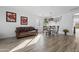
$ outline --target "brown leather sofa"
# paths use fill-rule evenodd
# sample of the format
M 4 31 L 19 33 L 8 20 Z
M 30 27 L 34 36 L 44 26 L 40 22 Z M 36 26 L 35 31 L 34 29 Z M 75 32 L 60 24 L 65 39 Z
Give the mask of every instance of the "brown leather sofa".
M 17 27 L 15 33 L 16 31 L 16 38 L 20 38 L 24 37 L 29 36 L 37 35 L 38 31 L 38 30 L 33 27 Z

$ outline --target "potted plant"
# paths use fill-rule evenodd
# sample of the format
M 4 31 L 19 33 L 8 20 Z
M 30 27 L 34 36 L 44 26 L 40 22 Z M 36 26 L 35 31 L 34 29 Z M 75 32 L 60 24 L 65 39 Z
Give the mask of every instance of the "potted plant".
M 43 26 L 47 26 L 48 22 L 48 19 L 46 18 L 45 17 Z
M 44 20 L 45 23 L 48 23 L 48 19 L 46 17 Z
M 65 35 L 66 36 L 69 31 L 68 29 L 64 29 L 63 31 Z

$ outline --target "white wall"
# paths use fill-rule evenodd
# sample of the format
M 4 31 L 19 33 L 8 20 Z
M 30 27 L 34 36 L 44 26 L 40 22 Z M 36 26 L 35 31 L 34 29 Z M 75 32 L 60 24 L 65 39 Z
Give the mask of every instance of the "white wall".
M 62 30 L 66 28 L 67 29 L 69 30 L 69 35 L 73 35 L 73 31 L 74 27 L 73 24 L 74 26 L 74 15 L 75 13 L 79 13 L 79 8 L 75 8 L 77 9 L 72 10 L 68 13 L 62 15 L 62 20 L 59 22 L 60 30 L 59 32 L 62 33 L 64 32 Z
M 59 33 L 63 33 L 63 29 L 68 29 L 69 31 L 68 35 L 69 33 L 69 35 L 73 35 L 73 14 L 71 12 L 63 15 L 62 14 L 62 18 L 60 22 L 59 23 L 60 28 L 58 29 L 60 29 Z
M 37 9 L 35 9 L 30 7 L 30 9 L 28 9 L 29 7 L 26 8 L 24 7 L 23 9 L 23 6 L 22 7 L 13 7 L 12 5 L 11 7 L 0 7 L 0 38 L 7 38 L 7 37 L 12 37 L 15 36 L 15 29 L 16 29 L 16 27 L 20 27 L 20 26 L 32 26 L 36 28 L 42 29 L 42 26 L 43 26 L 43 20 L 44 18 L 42 18 L 37 15 L 36 14 L 40 14 L 40 9 L 39 8 L 41 7 L 37 8 Z M 66 28 L 66 29 L 69 29 L 70 32 L 68 33 L 72 35 L 73 34 L 73 30 L 72 29 L 73 29 L 73 17 L 72 17 L 73 16 L 71 12 L 70 13 L 67 13 L 62 15 L 62 20 L 58 23 L 60 27 L 60 31 L 58 32 L 63 33 L 63 31 L 62 30 Z M 17 18 L 15 23 L 14 22 L 12 23 L 12 22 L 6 22 L 6 11 L 15 12 L 17 14 Z M 28 25 L 20 25 L 20 16 L 25 16 L 28 17 Z M 38 10 L 37 12 L 34 11 Z M 32 9 L 33 9 L 33 12 Z M 61 15 L 58 15 L 61 16 Z M 34 14 L 35 13 L 35 15 Z M 39 10 L 38 9 L 39 9 Z M 46 10 L 46 9 L 45 10 Z M 31 11 L 30 11 L 31 10 Z M 42 10 L 41 11 L 42 11 Z M 44 11 L 44 10 L 43 10 Z M 40 25 L 39 25 L 40 24 Z M 41 31 L 42 31 L 42 30 Z
M 0 39 L 3 38 L 11 37 L 15 36 L 15 31 L 16 27 L 23 26 L 35 26 L 36 21 L 34 21 L 38 18 L 36 17 L 26 10 L 22 9 L 24 8 L 14 7 L 0 7 Z M 17 22 L 6 22 L 6 11 L 15 12 L 17 16 L 16 21 Z M 20 16 L 24 16 L 28 17 L 28 25 L 20 25 Z

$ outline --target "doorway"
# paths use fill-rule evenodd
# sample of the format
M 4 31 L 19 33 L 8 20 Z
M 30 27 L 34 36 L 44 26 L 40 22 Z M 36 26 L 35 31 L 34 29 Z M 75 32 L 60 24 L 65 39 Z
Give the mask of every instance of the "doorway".
M 79 38 L 79 13 L 75 13 L 74 16 L 74 26 L 73 24 L 74 28 L 74 35 L 77 37 L 75 38 Z

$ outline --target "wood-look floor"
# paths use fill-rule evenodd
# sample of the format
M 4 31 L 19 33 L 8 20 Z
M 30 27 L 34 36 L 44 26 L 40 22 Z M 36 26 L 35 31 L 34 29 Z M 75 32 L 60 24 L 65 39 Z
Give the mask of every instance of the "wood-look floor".
M 19 52 L 24 52 L 22 51 L 27 52 L 78 52 L 79 50 L 79 40 L 77 39 L 73 36 L 66 36 L 62 35 L 52 36 L 47 36 L 43 34 L 38 35 L 41 36 L 37 39 L 32 40 L 32 42 L 26 47 L 22 49 L 16 51 Z M 36 40 L 37 40 L 37 41 L 36 42 Z
M 33 36 L 28 38 L 27 37 L 22 39 L 18 39 L 18 40 L 14 38 L 12 41 L 10 39 L 6 40 L 0 41 L 1 42 L 0 45 L 0 49 L 9 49 L 7 50 L 2 50 L 8 52 L 12 50 L 12 49 L 16 49 L 12 52 L 78 52 L 79 50 L 79 37 L 71 36 L 58 35 L 54 36 L 53 35 L 49 36 L 44 34 L 38 34 L 37 36 Z M 30 43 L 28 44 L 25 42 L 24 41 L 29 39 L 30 41 Z M 25 45 L 26 44 L 25 46 L 19 44 L 23 44 L 23 41 Z M 17 49 L 17 46 L 21 47 L 19 48 L 21 49 Z M 7 42 L 9 43 L 4 43 Z

